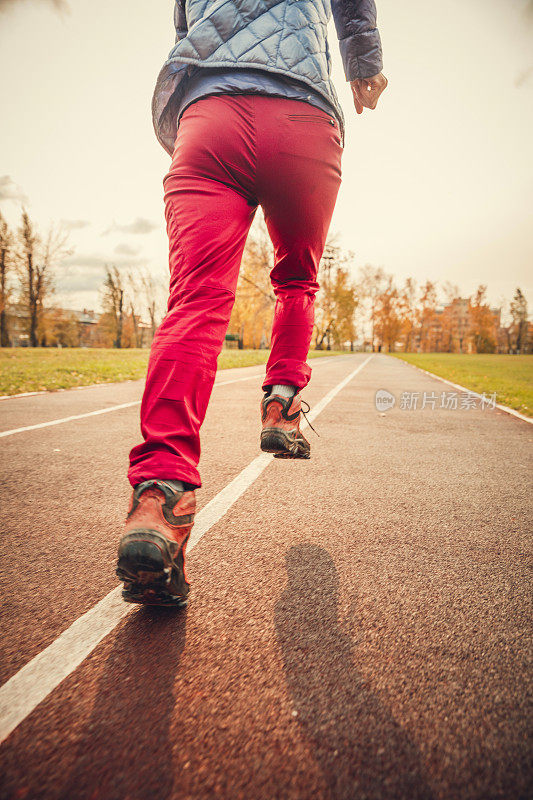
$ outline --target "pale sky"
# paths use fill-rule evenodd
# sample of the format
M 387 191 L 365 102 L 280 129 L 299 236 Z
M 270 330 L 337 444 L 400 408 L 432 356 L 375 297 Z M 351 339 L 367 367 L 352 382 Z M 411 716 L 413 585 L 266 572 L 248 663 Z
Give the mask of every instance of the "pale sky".
M 329 36 L 333 59 L 333 77 L 347 122 L 342 184 L 330 231 L 344 248 L 355 251 L 356 264 L 380 265 L 402 282 L 408 276 L 458 284 L 464 294 L 472 293 L 479 283 L 488 283 L 490 302 L 497 304 L 520 286 L 533 304 L 532 163 L 533 97 L 533 3 L 522 0 L 378 0 L 378 19 L 389 86 L 376 110 L 357 117 L 342 68 L 332 19 Z M 104 262 L 166 274 L 167 244 L 163 215 L 162 184 L 170 159 L 157 142 L 152 129 L 150 103 L 157 74 L 173 43 L 172 0 L 133 3 L 129 0 L 0 0 L 0 208 L 12 223 L 17 222 L 21 197 L 43 230 L 50 221 L 68 220 L 74 252 L 58 284 L 58 299 L 71 308 L 98 308 Z

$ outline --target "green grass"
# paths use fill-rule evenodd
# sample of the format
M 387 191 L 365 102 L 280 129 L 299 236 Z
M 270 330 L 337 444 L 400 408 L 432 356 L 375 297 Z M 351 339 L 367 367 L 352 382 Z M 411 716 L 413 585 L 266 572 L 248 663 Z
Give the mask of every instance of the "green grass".
M 0 396 L 36 391 L 65 389 L 99 383 L 117 382 L 144 378 L 150 351 L 137 349 L 117 350 L 112 349 L 46 348 L 0 348 Z M 219 369 L 250 366 L 266 363 L 270 352 L 263 350 L 223 350 L 219 359 Z M 310 352 L 310 357 L 331 356 L 339 353 L 332 351 Z
M 446 379 L 479 393 L 484 392 L 488 395 L 496 392 L 497 402 L 514 409 L 527 416 L 533 416 L 533 355 L 522 355 L 448 354 L 426 353 L 428 354 L 394 354 L 395 356 Z

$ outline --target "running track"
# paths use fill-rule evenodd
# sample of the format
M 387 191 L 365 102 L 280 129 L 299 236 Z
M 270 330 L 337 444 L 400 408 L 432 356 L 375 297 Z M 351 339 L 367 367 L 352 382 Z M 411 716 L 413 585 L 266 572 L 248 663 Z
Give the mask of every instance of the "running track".
M 130 491 L 124 477 L 129 449 L 137 440 L 140 381 L 1 401 L 2 497 L 2 577 L 0 727 L 0 798 L 181 799 L 312 800 L 501 798 L 524 800 L 532 795 L 529 729 L 531 674 L 531 425 L 497 410 L 431 409 L 375 411 L 375 390 L 442 393 L 451 387 L 390 357 L 360 355 L 313 361 L 313 381 L 304 395 L 314 411 L 311 461 L 289 462 L 258 455 L 260 367 L 219 372 L 203 434 L 202 487 L 195 544 L 188 561 L 193 594 L 185 613 L 123 606 L 114 575 L 115 550 Z

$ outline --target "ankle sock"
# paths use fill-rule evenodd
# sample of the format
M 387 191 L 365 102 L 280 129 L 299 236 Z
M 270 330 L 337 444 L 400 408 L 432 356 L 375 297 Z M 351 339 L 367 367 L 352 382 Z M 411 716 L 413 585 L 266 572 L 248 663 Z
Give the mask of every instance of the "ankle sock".
M 289 385 L 281 385 L 273 385 L 271 389 L 271 394 L 277 395 L 286 398 L 292 398 L 298 391 L 297 387 Z
M 196 488 L 195 485 L 184 482 L 184 481 L 172 479 L 153 479 L 158 480 L 165 484 L 169 487 L 175 492 L 180 492 L 192 490 Z M 134 488 L 136 489 L 140 484 L 136 484 Z
M 185 490 L 184 484 L 182 481 L 178 480 L 163 480 L 162 482 L 166 484 L 171 487 L 174 491 L 181 492 Z

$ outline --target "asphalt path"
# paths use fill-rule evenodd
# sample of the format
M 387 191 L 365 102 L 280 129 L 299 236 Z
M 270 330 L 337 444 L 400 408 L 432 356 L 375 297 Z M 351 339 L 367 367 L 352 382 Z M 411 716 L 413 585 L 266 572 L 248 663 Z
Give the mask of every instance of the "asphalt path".
M 451 387 L 390 357 L 357 355 L 313 361 L 313 380 L 304 395 L 313 409 L 333 390 L 338 390 L 313 422 L 311 461 L 269 460 L 227 511 L 210 525 L 187 559 L 193 594 L 185 612 L 133 608 L 71 673 L 25 716 L 0 747 L 1 798 L 83 798 L 113 800 L 209 798 L 280 799 L 436 798 L 531 798 L 531 745 L 531 425 L 495 409 L 435 408 L 376 410 L 374 399 L 377 390 L 438 398 Z M 2 447 L 0 677 L 5 689 L 74 623 L 118 586 L 114 571 L 116 548 L 130 492 L 125 476 L 129 449 L 137 440 L 141 381 L 1 401 Z M 201 508 L 206 509 L 258 456 L 261 367 L 219 372 L 203 433 Z

